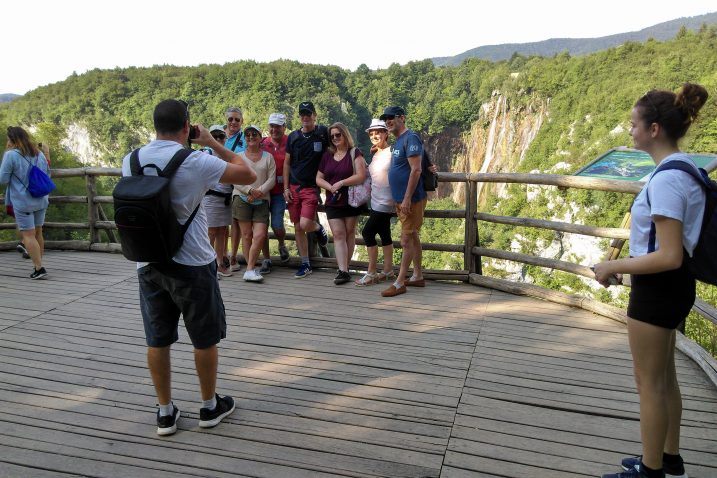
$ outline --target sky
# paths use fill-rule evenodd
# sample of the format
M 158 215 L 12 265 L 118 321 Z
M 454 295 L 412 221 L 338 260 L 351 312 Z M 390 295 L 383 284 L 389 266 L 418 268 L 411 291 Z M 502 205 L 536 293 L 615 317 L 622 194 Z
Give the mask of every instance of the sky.
M 275 0 L 263 2 L 233 1 L 209 2 L 198 0 L 10 0 L 0 3 L 0 43 L 3 47 L 0 93 L 22 94 L 40 86 L 64 80 L 74 72 L 79 74 L 95 68 L 106 69 L 129 66 L 222 64 L 246 59 L 267 62 L 283 58 L 307 63 L 336 65 L 353 70 L 363 63 L 372 69 L 386 68 L 391 64 L 442 56 L 452 56 L 482 45 L 539 41 L 551 38 L 573 38 L 596 37 L 637 30 L 673 19 L 717 11 L 715 0 L 684 0 L 680 2 L 654 2 L 615 0 L 586 1 L 574 0 L 508 0 L 485 2 L 474 0 L 386 0 L 378 2 L 350 0 L 319 0 L 303 1 Z

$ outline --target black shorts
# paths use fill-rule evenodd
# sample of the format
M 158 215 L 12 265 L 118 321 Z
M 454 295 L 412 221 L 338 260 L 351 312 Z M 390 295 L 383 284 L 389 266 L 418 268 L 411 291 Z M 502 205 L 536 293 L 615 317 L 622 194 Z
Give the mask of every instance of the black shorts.
M 180 313 L 183 317 L 185 326 L 193 346 L 198 349 L 204 349 L 216 344 L 226 337 L 226 321 L 225 310 L 217 279 L 216 261 L 204 266 L 188 266 L 175 263 L 163 264 L 152 263 L 138 270 L 140 304 L 144 325 L 147 345 L 153 347 L 164 347 L 172 344 L 178 340 L 178 325 Z
M 676 329 L 689 313 L 695 301 L 695 280 L 684 265 L 678 269 L 654 274 L 636 275 L 631 275 L 631 288 L 627 314 L 630 318 L 668 329 Z
M 358 216 L 367 209 L 365 205 L 360 206 L 356 208 L 348 205 L 344 206 L 325 206 L 325 212 L 328 219 L 336 219 L 350 217 L 354 217 Z

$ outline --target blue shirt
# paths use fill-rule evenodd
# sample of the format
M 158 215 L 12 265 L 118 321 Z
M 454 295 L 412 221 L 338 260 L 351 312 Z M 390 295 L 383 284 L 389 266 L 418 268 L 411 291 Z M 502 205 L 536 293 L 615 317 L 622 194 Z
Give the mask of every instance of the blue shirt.
M 36 198 L 32 197 L 27 189 L 28 181 L 28 175 L 30 167 L 30 162 L 49 175 L 49 169 L 47 160 L 41 151 L 37 156 L 24 158 L 18 149 L 12 149 L 5 152 L 0 167 L 0 184 L 8 184 L 5 195 L 5 200 L 6 204 L 12 204 L 15 210 L 23 212 L 32 212 L 41 210 L 47 208 L 49 203 L 48 196 Z
M 392 150 L 392 157 L 388 177 L 392 195 L 395 202 L 399 203 L 403 202 L 407 187 L 411 171 L 410 163 L 408 161 L 408 157 L 418 156 L 421 159 L 423 151 L 423 146 L 419 137 L 416 133 L 409 129 L 404 132 L 397 140 Z M 427 197 L 420 176 L 419 178 L 416 187 L 412 194 L 412 203 L 420 201 Z
M 238 133 L 231 137 L 226 139 L 224 145 L 226 148 L 236 153 L 242 152 L 246 150 L 246 141 L 243 132 L 239 131 Z

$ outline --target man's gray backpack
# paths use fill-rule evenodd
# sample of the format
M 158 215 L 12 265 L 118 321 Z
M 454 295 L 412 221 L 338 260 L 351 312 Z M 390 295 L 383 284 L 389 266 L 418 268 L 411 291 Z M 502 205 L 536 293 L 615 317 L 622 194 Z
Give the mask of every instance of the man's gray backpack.
M 184 148 L 176 152 L 163 170 L 154 164 L 140 165 L 139 158 L 139 149 L 134 150 L 130 157 L 131 176 L 126 176 L 120 179 L 113 192 L 115 215 L 115 222 L 118 228 L 123 255 L 130 260 L 138 262 L 156 262 L 165 263 L 170 262 L 183 243 L 184 235 L 198 211 L 199 204 L 184 225 L 180 224 L 171 206 L 170 193 L 170 180 L 182 163 L 194 151 Z M 157 176 L 144 174 L 144 168 L 154 168 L 157 172 Z

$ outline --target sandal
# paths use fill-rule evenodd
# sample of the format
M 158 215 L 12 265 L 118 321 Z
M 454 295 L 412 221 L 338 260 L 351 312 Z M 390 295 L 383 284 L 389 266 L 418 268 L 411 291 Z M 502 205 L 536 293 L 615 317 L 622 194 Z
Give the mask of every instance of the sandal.
M 375 274 L 366 273 L 362 278 L 355 281 L 355 285 L 360 286 L 367 286 L 371 285 L 376 284 L 379 282 L 378 278 L 378 274 L 373 273 Z
M 394 271 L 391 271 L 387 273 L 385 272 L 381 272 L 377 274 L 378 283 L 379 282 L 390 281 L 394 281 L 396 278 Z

